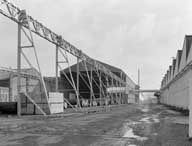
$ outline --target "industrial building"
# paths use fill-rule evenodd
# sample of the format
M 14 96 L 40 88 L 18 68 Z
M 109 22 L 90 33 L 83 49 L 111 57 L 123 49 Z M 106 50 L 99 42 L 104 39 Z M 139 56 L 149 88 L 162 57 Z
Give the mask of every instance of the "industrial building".
M 191 68 L 192 64 L 192 50 L 191 46 L 192 42 L 192 36 L 190 35 L 186 35 L 184 39 L 183 47 L 182 50 L 178 50 L 177 53 L 176 57 L 172 60 L 172 64 L 169 67 L 161 83 L 161 91 L 160 102 L 167 105 L 174 106 L 174 107 L 188 110 L 189 106 L 190 97 L 191 93 L 191 83 L 190 81 L 192 77 L 192 72 Z
M 71 107 L 98 106 L 112 104 L 124 104 L 130 102 L 134 103 L 139 96 L 134 91 L 138 87 L 123 71 L 119 69 L 96 60 L 90 57 L 85 53 L 68 42 L 69 41 L 64 40 L 62 36 L 56 33 L 32 17 L 27 14 L 25 10 L 22 10 L 13 4 L 5 0 L 4 0 L 0 12 L 5 16 L 18 24 L 18 31 L 17 62 L 17 69 L 12 71 L 3 70 L 0 74 L 2 84 L 2 102 L 6 103 L 17 103 L 17 113 L 19 117 L 22 114 L 44 114 L 44 115 L 63 112 L 64 105 L 67 105 Z M 54 77 L 44 77 L 42 74 L 33 36 L 34 34 L 55 45 L 55 61 L 56 65 Z M 23 50 L 25 48 L 30 49 L 31 53 L 34 53 L 37 70 L 36 70 L 28 57 Z M 77 65 L 70 66 L 69 56 L 74 59 L 77 59 Z M 22 69 L 22 57 L 29 66 L 30 69 Z M 21 41 L 28 41 L 29 45 L 25 46 Z M 61 65 L 61 63 L 67 65 L 68 68 L 64 69 Z
M 6 69 L 0 69 L 0 108 L 1 112 L 16 113 L 17 91 L 17 74 L 16 70 Z M 34 69 L 29 68 L 27 69 L 22 69 L 21 78 L 21 84 L 20 88 L 22 93 L 26 93 L 31 96 L 34 101 L 40 106 L 44 106 L 44 111 L 45 109 L 47 110 L 45 105 L 46 101 L 44 97 L 44 93 L 42 91 L 42 86 L 39 79 L 39 73 Z M 36 108 L 33 103 L 29 100 L 23 95 L 21 99 L 22 114 L 38 114 L 38 110 L 36 110 Z M 51 80 L 45 79 L 47 89 L 51 92 L 53 89 L 52 90 L 53 83 L 49 81 Z
M 122 80 L 126 81 L 126 87 L 120 87 L 110 78 L 100 71 L 96 71 L 92 69 L 90 64 L 86 64 L 88 71 L 87 73 L 85 67 L 80 61 L 79 66 L 79 73 L 80 71 L 79 80 L 79 94 L 81 107 L 94 106 L 101 106 L 112 104 L 122 104 L 135 103 L 138 97 L 138 95 L 133 91 L 137 86 L 125 73 L 125 72 L 120 69 L 104 63 L 101 63 L 104 65 L 115 74 L 121 78 Z M 21 78 L 21 92 L 26 94 L 22 94 L 21 103 L 22 114 L 41 114 L 37 106 L 41 107 L 44 112 L 51 113 L 48 109 L 48 103 L 46 100 L 42 85 L 40 81 L 39 75 L 38 71 L 34 69 L 29 68 L 27 69 L 22 69 Z M 17 74 L 16 70 L 4 69 L 0 69 L 0 111 L 3 112 L 16 113 L 17 93 Z M 69 70 L 69 68 L 66 68 L 60 71 L 60 76 L 58 79 L 59 83 L 58 85 L 59 91 L 63 96 L 62 102 L 63 109 L 65 104 L 69 105 L 64 107 L 70 108 L 70 105 L 77 106 L 77 99 L 74 88 L 71 86 L 70 82 L 64 74 L 64 71 L 71 81 Z M 47 92 L 55 92 L 56 90 L 55 86 L 56 82 L 56 77 L 44 77 Z M 75 84 L 77 81 L 77 74 L 76 70 L 77 68 L 77 64 L 75 64 L 70 67 Z M 92 73 L 92 81 L 93 95 L 91 92 L 89 85 L 89 77 Z M 28 99 L 27 95 L 31 97 L 33 101 Z M 101 78 L 97 75 L 101 73 Z
M 79 91 L 81 102 L 81 104 L 86 100 L 85 102 L 91 104 L 91 101 L 96 101 L 96 105 L 120 104 L 124 104 L 129 103 L 127 102 L 133 103 L 136 101 L 135 92 L 130 92 L 136 88 L 136 84 L 125 74 L 125 72 L 120 69 L 104 63 L 100 62 L 102 64 L 112 72 L 118 76 L 120 78 L 126 82 L 126 86 L 127 87 L 121 88 L 113 82 L 113 80 L 100 71 L 96 71 L 95 69 L 92 69 L 91 65 L 87 63 L 84 66 L 83 62 L 80 62 L 79 65 L 80 78 L 79 79 Z M 63 92 L 65 96 L 72 104 L 76 104 L 75 98 L 75 92 L 73 88 L 70 84 L 66 77 L 64 76 L 63 72 L 65 72 L 69 79 L 70 75 L 69 71 L 71 70 L 74 81 L 76 84 L 77 68 L 77 64 L 75 64 L 70 67 L 70 70 L 67 68 L 61 71 L 60 70 L 61 81 L 64 88 L 60 88 L 60 92 Z M 90 90 L 89 86 L 89 75 L 92 79 L 92 81 L 93 95 Z M 101 79 L 100 77 L 98 74 L 101 74 Z M 108 95 L 111 94 L 111 96 Z

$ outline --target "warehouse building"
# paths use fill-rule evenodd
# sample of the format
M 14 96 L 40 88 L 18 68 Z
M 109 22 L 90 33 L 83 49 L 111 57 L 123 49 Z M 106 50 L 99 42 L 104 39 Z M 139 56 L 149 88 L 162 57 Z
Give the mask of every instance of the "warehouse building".
M 116 75 L 120 78 L 127 83 L 125 87 L 121 87 L 115 83 L 113 83 L 112 78 L 108 77 L 103 73 L 95 69 L 89 64 L 84 62 L 80 62 L 79 65 L 79 73 L 80 71 L 79 81 L 80 85 L 79 86 L 79 93 L 81 104 L 85 99 L 88 104 L 91 104 L 91 100 L 92 100 L 96 101 L 96 105 L 115 104 L 122 103 L 120 104 L 133 103 L 137 102 L 138 96 L 133 90 L 137 88 L 137 85 L 127 76 L 125 72 L 120 69 L 110 65 L 100 62 L 99 62 Z M 77 64 L 73 64 L 70 68 L 63 69 L 65 70 L 60 71 L 61 81 L 64 86 L 63 90 L 60 91 L 64 93 L 64 94 L 67 99 L 73 104 L 77 104 L 76 98 L 75 91 L 72 85 L 70 84 L 69 79 L 71 80 L 70 76 L 73 75 L 72 76 L 74 80 L 75 84 L 77 81 Z M 89 87 L 89 79 L 91 75 L 93 79 L 92 84 L 93 89 L 94 99 L 92 99 L 91 91 Z M 99 74 L 101 74 L 101 79 L 102 83 L 101 83 L 99 78 Z M 110 87 L 107 87 L 109 83 Z M 109 96 L 111 98 L 109 98 L 105 96 Z M 71 75 L 70 74 L 70 70 L 71 72 Z
M 119 85 L 109 77 L 106 76 L 103 72 L 95 70 L 87 63 L 86 65 L 81 62 L 79 64 L 79 97 L 81 106 L 95 106 L 113 104 L 120 104 L 135 103 L 138 95 L 136 95 L 133 90 L 138 86 L 125 74 L 125 72 L 120 69 L 104 63 L 100 62 L 104 66 L 115 74 L 124 81 L 126 81 L 126 87 L 122 87 Z M 70 82 L 72 82 L 71 76 L 72 77 L 76 87 L 77 79 L 77 63 L 68 68 L 60 71 L 60 76 L 58 79 L 58 85 L 59 89 L 58 89 L 62 96 L 62 99 L 59 99 L 60 104 L 53 99 L 49 100 L 51 101 L 46 100 L 45 95 L 38 71 L 30 68 L 21 70 L 21 92 L 27 94 L 21 94 L 21 106 L 22 114 L 42 114 L 40 108 L 47 113 L 51 112 L 48 106 L 48 102 L 57 102 L 54 104 L 52 103 L 51 106 L 54 106 L 54 109 L 65 105 L 65 108 L 70 107 L 69 105 L 77 105 L 77 97 L 75 91 Z M 5 112 L 16 113 L 17 93 L 17 70 L 0 69 L 0 112 Z M 54 77 L 44 77 L 45 84 L 48 94 L 51 93 L 56 92 L 55 84 L 57 79 Z M 94 93 L 90 92 L 89 81 L 92 73 L 92 86 L 93 92 Z M 27 97 L 30 96 L 31 98 Z
M 187 110 L 189 108 L 190 94 L 191 90 L 190 87 L 191 85 L 190 80 L 192 77 L 192 73 L 191 69 L 192 63 L 192 36 L 190 35 L 186 35 L 184 39 L 182 50 L 178 50 L 176 55 L 175 59 L 173 59 L 171 64 L 166 72 L 166 73 L 162 80 L 161 85 L 161 89 L 160 102 L 167 105 Z
M 42 84 L 41 85 L 39 74 L 35 69 L 27 68 L 29 69 L 22 69 L 21 72 L 21 93 L 22 91 L 21 98 L 21 109 L 22 114 L 41 114 L 40 112 L 34 104 L 33 102 L 34 102 L 45 111 L 50 112 L 48 111 L 47 102 L 45 98 L 45 95 Z M 17 93 L 17 74 L 16 70 L 4 69 L 0 69 L 0 110 L 1 112 L 12 113 L 16 113 Z M 48 92 L 54 92 L 55 88 L 55 85 L 52 79 L 48 78 L 44 78 L 46 87 Z M 23 93 L 27 93 L 27 95 L 29 95 L 33 101 L 29 100 Z

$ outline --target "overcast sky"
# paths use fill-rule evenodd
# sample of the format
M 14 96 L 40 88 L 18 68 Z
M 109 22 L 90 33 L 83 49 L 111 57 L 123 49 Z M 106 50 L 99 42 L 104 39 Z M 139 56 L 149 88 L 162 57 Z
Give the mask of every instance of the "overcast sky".
M 83 51 L 91 57 L 123 69 L 136 83 L 137 81 L 137 71 L 139 67 L 141 71 L 141 84 L 142 88 L 159 88 L 161 80 L 172 61 L 172 57 L 176 55 L 176 51 L 182 48 L 185 33 L 186 34 L 192 34 L 192 1 L 188 0 L 9 0 L 22 9 L 26 9 L 27 13 L 57 33 L 62 35 L 64 39 L 65 39 Z M 0 49 L 2 50 L 0 54 L 0 66 L 11 67 L 15 67 L 16 63 L 17 35 L 17 25 L 0 14 Z M 54 71 L 54 56 L 54 48 L 55 46 L 35 36 L 35 42 L 42 67 L 44 75 L 53 75 Z

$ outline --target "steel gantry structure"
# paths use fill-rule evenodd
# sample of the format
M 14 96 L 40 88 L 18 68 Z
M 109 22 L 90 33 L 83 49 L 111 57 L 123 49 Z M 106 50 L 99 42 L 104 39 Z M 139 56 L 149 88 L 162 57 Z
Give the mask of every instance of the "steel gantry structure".
M 18 38 L 17 69 L 18 79 L 17 84 L 18 92 L 17 101 L 17 105 L 18 116 L 21 112 L 20 98 L 21 90 L 21 55 L 26 61 L 30 67 L 35 68 L 29 60 L 24 52 L 24 48 L 33 48 L 39 74 L 39 79 L 42 85 L 45 96 L 49 107 L 48 96 L 47 91 L 41 71 L 40 64 L 38 60 L 37 53 L 33 37 L 33 34 L 35 34 L 55 45 L 56 51 L 56 80 L 55 91 L 59 92 L 58 91 L 58 75 L 59 69 L 62 70 L 61 63 L 65 63 L 69 68 L 70 77 L 68 77 L 64 71 L 63 73 L 73 88 L 77 97 L 78 107 L 81 107 L 80 103 L 79 86 L 79 77 L 83 75 L 79 71 L 79 65 L 80 61 L 84 65 L 88 78 L 88 82 L 86 83 L 90 90 L 90 98 L 93 102 L 95 98 L 92 85 L 94 81 L 92 74 L 94 71 L 98 77 L 100 81 L 97 85 L 100 89 L 100 98 L 103 97 L 114 98 L 112 94 L 113 93 L 103 90 L 104 87 L 108 88 L 111 87 L 126 87 L 126 81 L 121 78 L 108 69 L 103 65 L 94 59 L 85 54 L 84 52 L 78 49 L 74 46 L 65 40 L 64 40 L 62 36 L 57 34 L 32 17 L 26 13 L 26 11 L 20 9 L 16 6 L 6 0 L 0 0 L 0 13 L 18 24 Z M 70 64 L 68 54 L 70 54 L 76 58 L 77 58 L 77 71 L 76 84 L 75 82 L 70 69 Z M 31 45 L 27 46 L 21 46 L 22 38 L 22 33 L 28 40 Z M 40 108 L 33 100 L 28 93 L 24 93 L 30 100 L 34 102 L 35 106 L 41 109 L 43 115 L 48 114 Z M 119 94 L 119 98 L 121 98 L 125 92 L 120 90 L 118 94 L 116 90 L 116 95 Z M 87 63 L 91 65 L 91 73 L 89 73 L 87 67 Z M 105 76 L 105 81 L 106 82 L 102 81 L 102 76 Z M 64 58 L 61 59 L 59 58 L 59 54 Z M 117 95 L 115 98 L 118 98 Z M 69 102 L 66 100 L 65 98 L 66 102 Z

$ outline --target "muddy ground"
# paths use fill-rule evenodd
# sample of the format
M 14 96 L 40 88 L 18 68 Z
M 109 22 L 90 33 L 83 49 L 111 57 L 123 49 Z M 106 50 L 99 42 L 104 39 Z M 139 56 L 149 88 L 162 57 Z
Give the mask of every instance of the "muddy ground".
M 12 116 L 0 116 L 0 146 L 192 146 L 192 142 L 188 141 L 187 132 L 188 134 L 188 117 L 179 112 L 173 111 L 161 105 L 144 105 L 139 104 L 135 105 L 129 105 L 115 106 L 108 108 L 99 109 L 96 113 L 93 109 L 92 112 L 80 112 L 66 113 L 66 114 L 48 117 L 36 116 L 26 116 L 19 118 Z

